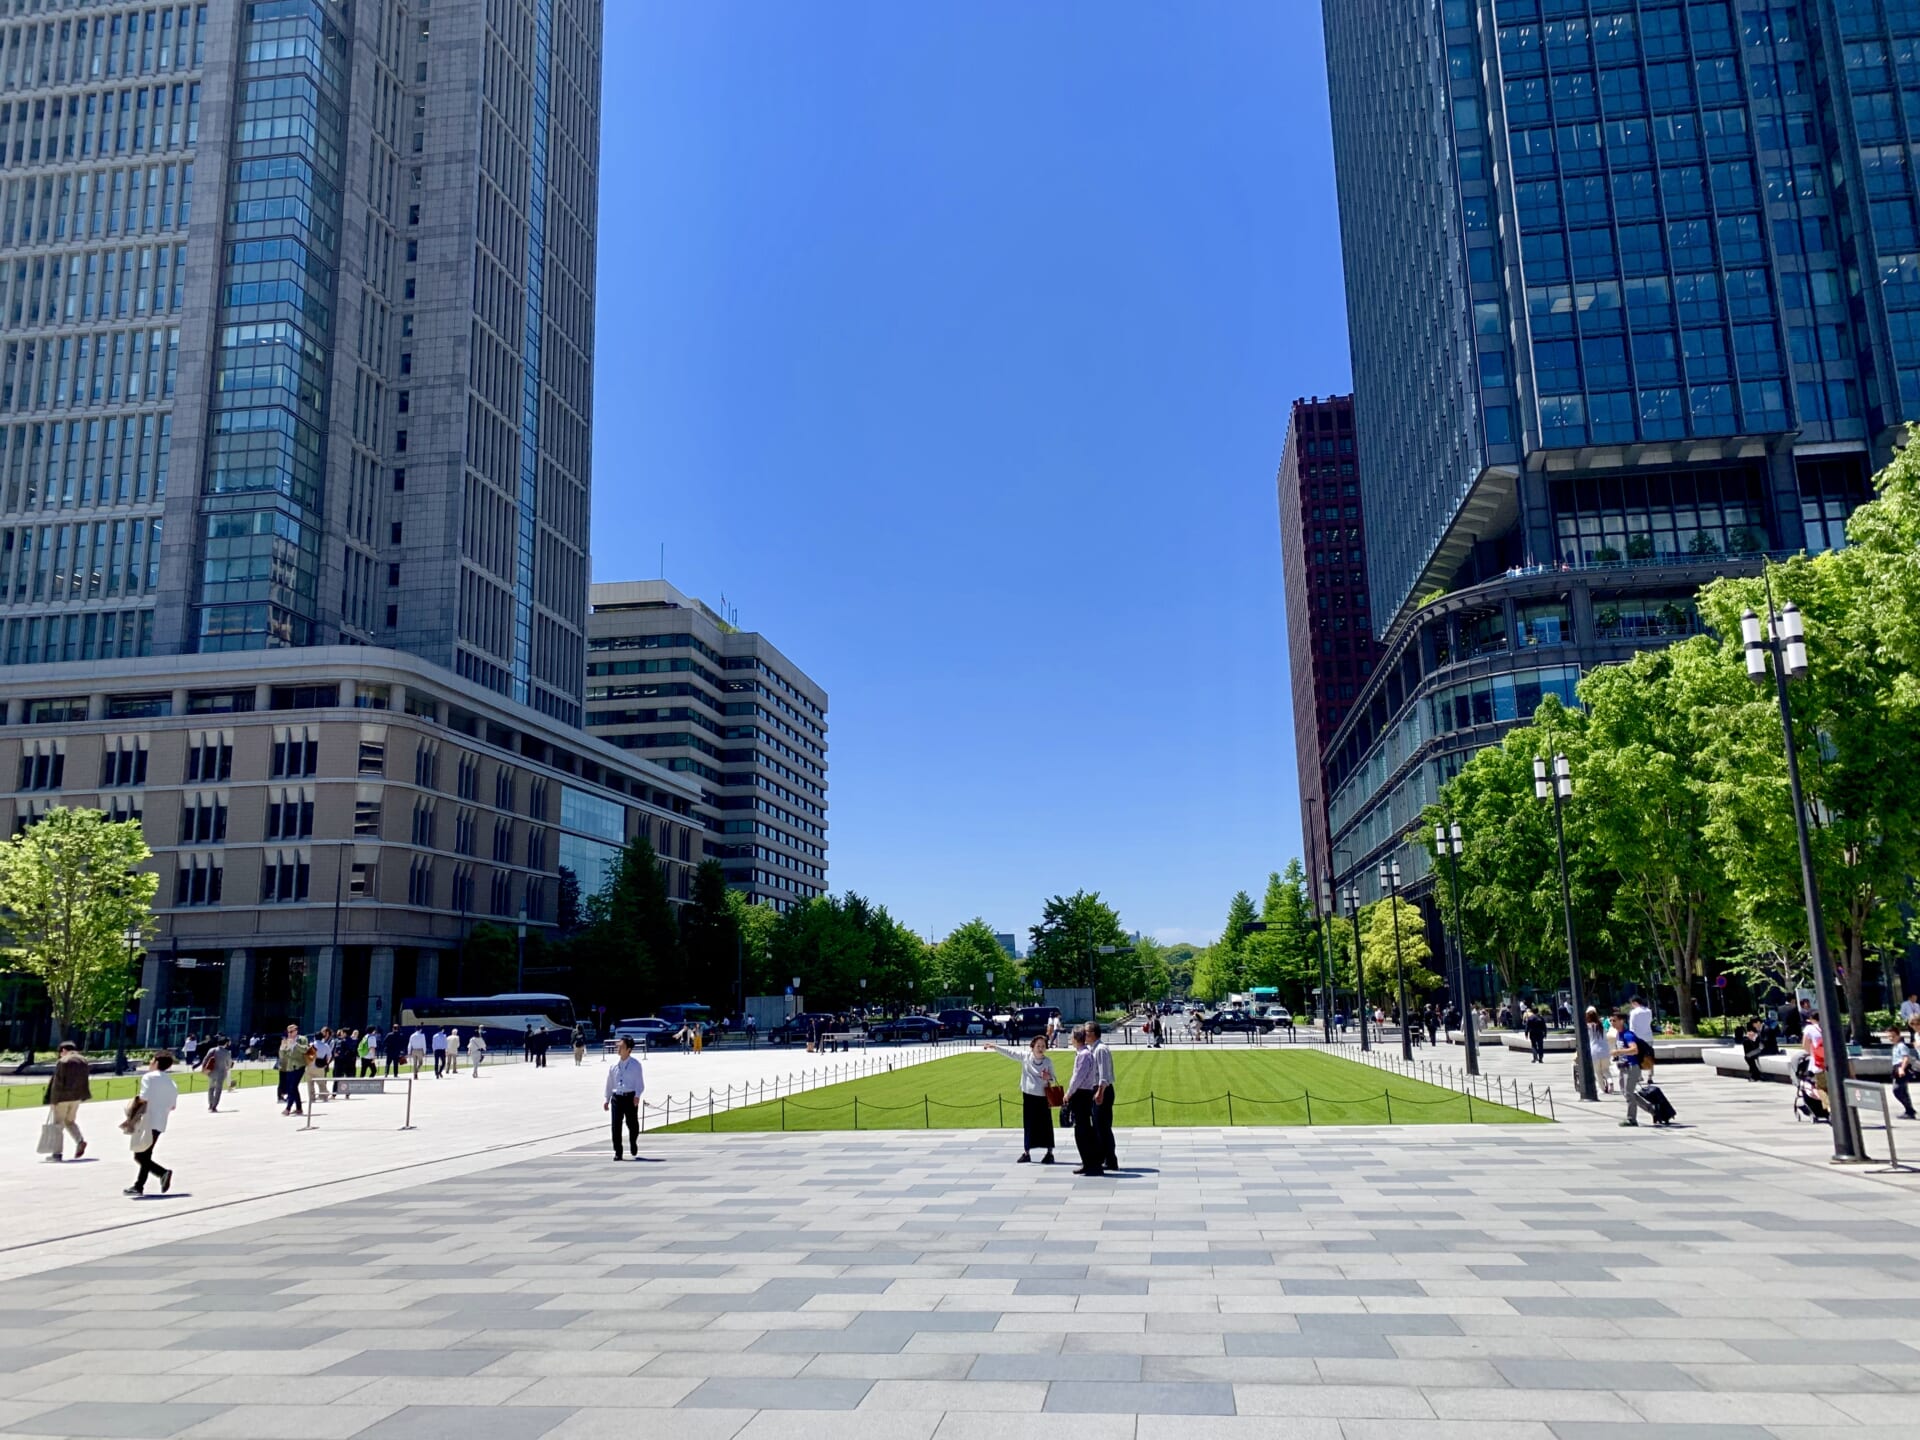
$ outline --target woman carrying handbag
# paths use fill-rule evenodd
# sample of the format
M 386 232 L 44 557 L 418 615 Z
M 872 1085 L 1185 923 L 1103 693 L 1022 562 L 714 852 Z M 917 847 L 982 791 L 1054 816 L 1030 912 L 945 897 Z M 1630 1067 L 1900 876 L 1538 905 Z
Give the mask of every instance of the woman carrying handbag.
M 999 1053 L 1020 1063 L 1023 1110 L 1023 1149 L 1016 1163 L 1030 1163 L 1032 1149 L 1044 1150 L 1042 1164 L 1055 1164 L 1052 1108 L 1063 1104 L 1064 1094 L 1047 1053 L 1046 1034 L 1032 1036 L 1025 1053 L 1002 1046 L 989 1044 L 981 1048 Z

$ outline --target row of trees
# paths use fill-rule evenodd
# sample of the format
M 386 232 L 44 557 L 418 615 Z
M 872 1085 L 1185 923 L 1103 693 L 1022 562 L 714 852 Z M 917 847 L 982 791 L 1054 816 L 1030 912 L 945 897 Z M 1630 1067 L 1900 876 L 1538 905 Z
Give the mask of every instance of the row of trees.
M 1469 949 L 1495 967 L 1509 989 L 1556 984 L 1565 977 L 1565 945 L 1550 807 L 1534 799 L 1533 760 L 1565 753 L 1576 780 L 1566 817 L 1569 879 L 1584 966 L 1599 976 L 1672 986 L 1683 1031 L 1696 1030 L 1696 988 L 1719 971 L 1783 991 L 1807 982 L 1810 961 L 1796 837 L 1775 697 L 1748 679 L 1740 631 L 1744 611 L 1768 612 L 1762 579 L 1727 577 L 1705 586 L 1697 600 L 1709 633 L 1590 673 L 1578 686 L 1580 710 L 1548 697 L 1530 721 L 1466 764 L 1422 817 L 1422 838 L 1438 823 L 1462 824 L 1461 903 Z M 1909 446 L 1877 480 L 1878 493 L 1849 523 L 1847 548 L 1768 567 L 1775 603 L 1795 603 L 1804 615 L 1812 668 L 1790 688 L 1824 918 L 1857 1039 L 1866 1035 L 1865 974 L 1905 941 L 1920 843 L 1920 448 Z

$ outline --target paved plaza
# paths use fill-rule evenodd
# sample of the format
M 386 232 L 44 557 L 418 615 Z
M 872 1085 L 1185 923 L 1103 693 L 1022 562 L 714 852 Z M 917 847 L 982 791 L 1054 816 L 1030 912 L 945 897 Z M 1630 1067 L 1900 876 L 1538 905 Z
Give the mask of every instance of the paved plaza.
M 1808 1158 L 1769 1152 L 1764 1124 L 1785 1125 L 1784 1091 L 1684 1075 L 1668 1081 L 1685 1113 L 1746 1103 L 1750 1133 L 1619 1131 L 1613 1107 L 1550 1127 L 1123 1130 L 1124 1177 L 1086 1182 L 1063 1166 L 1013 1165 L 1009 1139 L 986 1131 L 655 1136 L 646 1163 L 613 1165 L 598 1134 L 597 1074 L 507 1065 L 424 1108 L 415 1164 L 353 1167 L 354 1137 L 340 1115 L 305 1136 L 267 1125 L 237 1164 L 256 1192 L 177 1212 L 117 1197 L 124 1146 L 108 1142 L 108 1164 L 39 1168 L 35 1196 L 70 1192 L 62 1235 L 12 1247 L 0 1328 L 0 1432 L 10 1436 L 485 1439 L 599 1436 L 1003 1439 L 1023 1415 L 1084 1437 L 1514 1440 L 1802 1440 L 1910 1424 L 1920 1380 L 1920 1319 L 1913 1313 L 1920 1212 L 1906 1178 L 1833 1172 Z M 196 1146 L 242 1145 L 210 1117 L 184 1115 L 172 1160 L 195 1187 L 213 1162 Z M 546 1118 L 547 1138 L 473 1152 L 493 1113 L 517 1136 Z M 31 1131 L 10 1124 L 0 1181 L 13 1187 Z M 718 1059 L 655 1061 L 653 1085 Z M 761 1055 L 750 1064 L 800 1068 L 806 1057 Z

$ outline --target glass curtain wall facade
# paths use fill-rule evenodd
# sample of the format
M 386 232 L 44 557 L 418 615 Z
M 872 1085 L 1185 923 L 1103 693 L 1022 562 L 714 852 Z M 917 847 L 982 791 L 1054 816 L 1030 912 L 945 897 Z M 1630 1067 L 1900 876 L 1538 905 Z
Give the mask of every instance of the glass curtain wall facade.
M 1401 819 L 1362 828 L 1380 798 L 1453 742 L 1428 731 L 1418 751 L 1389 757 L 1386 741 L 1420 705 L 1431 721 L 1439 694 L 1474 694 L 1542 645 L 1565 644 L 1573 670 L 1694 630 L 1693 579 L 1757 566 L 1761 556 L 1844 544 L 1844 524 L 1920 389 L 1907 318 L 1920 301 L 1911 118 L 1920 120 L 1920 6 L 1904 0 L 1325 0 L 1329 79 L 1354 362 L 1363 503 L 1407 521 L 1367 546 L 1375 622 L 1390 661 L 1326 751 L 1332 787 L 1366 776 L 1341 806 L 1354 868 L 1393 842 Z M 1527 713 L 1490 690 L 1484 718 L 1469 698 L 1463 756 Z

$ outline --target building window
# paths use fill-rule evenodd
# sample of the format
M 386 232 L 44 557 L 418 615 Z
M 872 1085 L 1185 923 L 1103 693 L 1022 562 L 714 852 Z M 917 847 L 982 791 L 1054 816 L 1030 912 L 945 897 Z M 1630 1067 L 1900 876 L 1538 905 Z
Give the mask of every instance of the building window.
M 416 750 L 415 785 L 425 789 L 437 789 L 437 746 L 434 742 L 422 740 Z
M 268 858 L 262 869 L 260 898 L 263 903 L 291 903 L 307 900 L 309 892 L 310 864 L 306 851 L 274 851 L 268 853 Z
M 225 795 L 204 793 L 185 797 L 180 815 L 179 844 L 212 844 L 225 842 L 228 810 Z
M 17 790 L 26 791 L 61 789 L 64 783 L 64 741 L 30 741 L 21 754 Z
M 140 785 L 146 782 L 148 751 L 145 737 L 114 739 L 103 753 L 100 784 L 103 788 L 110 787 Z
M 427 908 L 433 905 L 433 869 L 431 861 L 417 857 L 410 865 L 408 880 L 408 904 L 418 907 Z
M 276 787 L 269 790 L 265 838 L 272 840 L 305 839 L 313 834 L 314 791 L 309 787 Z
M 347 889 L 348 897 L 356 899 L 377 899 L 377 864 L 373 862 L 355 862 L 350 871 Z
M 527 865 L 530 869 L 544 871 L 547 867 L 547 831 L 539 828 L 530 828 L 527 840 Z
M 104 808 L 108 820 L 113 823 L 143 822 L 143 810 L 141 798 L 137 795 L 122 795 L 111 798 Z
M 190 736 L 186 779 L 191 783 L 222 782 L 231 778 L 233 739 L 231 732 L 195 732 Z
M 182 856 L 176 876 L 175 905 L 181 906 L 217 905 L 221 899 L 223 876 L 223 865 L 217 856 Z
M 546 818 L 547 799 L 547 786 L 544 780 L 535 779 L 530 783 L 528 813 L 530 817 L 543 820 Z
M 477 786 L 478 760 L 471 755 L 463 754 L 459 761 L 457 775 L 457 793 L 459 798 L 466 800 L 476 799 Z
M 475 828 L 474 813 L 467 809 L 461 809 L 456 816 L 456 828 L 454 849 L 460 854 L 472 856 L 475 852 Z
M 170 694 L 141 694 L 108 697 L 106 717 L 112 719 L 155 718 L 171 715 L 172 702 Z
M 497 863 L 510 865 L 512 858 L 513 824 L 511 820 L 502 818 L 496 820 L 493 838 L 492 858 Z
M 514 774 L 510 768 L 503 766 L 496 771 L 495 796 L 495 808 L 507 811 L 513 811 Z
M 354 824 L 354 835 L 365 837 L 378 837 L 380 833 L 381 811 L 381 802 L 377 799 L 361 799 L 356 801 Z
M 364 739 L 359 743 L 358 762 L 358 773 L 362 775 L 377 776 L 384 775 L 385 756 L 386 748 L 384 739 L 376 740 Z
M 508 916 L 513 914 L 512 891 L 512 876 L 506 872 L 494 872 L 490 884 L 490 912 L 496 916 Z
M 474 878 L 471 866 L 460 865 L 455 867 L 453 879 L 451 903 L 453 907 L 463 913 L 472 912 L 474 897 Z
M 297 778 L 311 776 L 317 773 L 317 739 L 311 727 L 275 727 L 271 761 L 271 778 Z
M 435 808 L 431 801 L 420 800 L 416 802 L 413 813 L 411 835 L 413 844 L 431 848 L 435 843 Z

